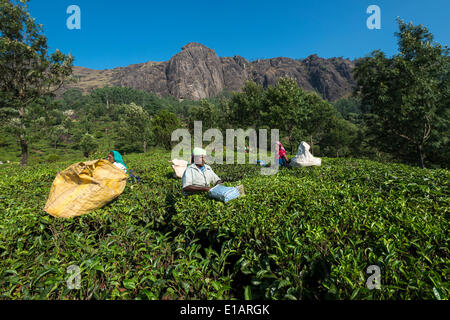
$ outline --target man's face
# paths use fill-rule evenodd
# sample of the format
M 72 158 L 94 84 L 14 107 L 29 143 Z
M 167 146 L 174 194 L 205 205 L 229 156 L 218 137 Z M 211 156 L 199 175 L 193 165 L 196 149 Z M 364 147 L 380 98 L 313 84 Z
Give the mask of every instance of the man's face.
M 194 163 L 197 165 L 204 166 L 205 162 L 205 156 L 201 155 L 203 156 L 194 156 Z

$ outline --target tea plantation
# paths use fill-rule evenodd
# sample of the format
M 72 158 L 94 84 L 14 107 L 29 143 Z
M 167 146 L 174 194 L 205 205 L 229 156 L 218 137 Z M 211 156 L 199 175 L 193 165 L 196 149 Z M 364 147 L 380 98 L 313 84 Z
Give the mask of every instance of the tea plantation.
M 180 180 L 173 179 L 169 152 L 153 151 L 144 155 L 140 154 L 125 156 L 125 162 L 144 180 L 139 184 L 128 183 L 123 194 L 110 204 L 90 214 L 70 220 L 56 219 L 42 211 L 55 175 L 75 161 L 22 168 L 16 165 L 0 165 L 0 299 L 394 299 L 449 299 L 449 190 L 450 172 L 446 170 L 426 170 L 399 164 L 383 164 L 365 160 L 324 158 L 321 168 L 281 169 L 275 176 L 261 176 L 259 167 L 251 165 L 213 165 L 213 170 L 230 185 L 244 184 L 246 196 L 225 204 L 210 199 L 204 194 L 186 197 L 182 194 Z M 380 266 L 381 288 L 370 290 L 366 287 L 367 269 L 371 265 Z M 70 265 L 79 265 L 81 272 L 81 289 L 68 289 L 67 282 L 70 276 L 67 270 Z

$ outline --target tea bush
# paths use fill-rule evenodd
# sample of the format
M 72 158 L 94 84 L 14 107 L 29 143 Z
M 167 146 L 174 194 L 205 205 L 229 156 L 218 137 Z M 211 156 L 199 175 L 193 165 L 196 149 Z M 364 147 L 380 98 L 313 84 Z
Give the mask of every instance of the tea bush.
M 49 156 L 48 154 L 46 161 L 49 163 L 58 162 L 56 161 L 61 161 L 60 156 L 56 154 L 50 154 Z
M 211 165 L 217 174 L 229 185 L 243 184 L 247 195 L 225 204 L 209 199 L 205 193 L 187 197 L 181 193 L 181 181 L 172 178 L 173 172 L 168 162 L 170 155 L 158 150 L 144 155 L 138 154 L 125 157 L 126 164 L 142 178 L 142 184 L 128 184 L 123 194 L 110 204 L 85 216 L 67 220 L 56 219 L 42 211 L 55 174 L 72 164 L 67 162 L 21 168 L 15 165 L 1 165 L 0 170 L 0 292 L 2 299 L 300 299 L 449 299 L 448 271 L 449 261 L 448 244 L 449 170 L 425 170 L 398 164 L 382 164 L 366 160 L 348 159 L 324 159 L 321 168 L 281 169 L 275 176 L 262 176 L 257 165 Z M 381 267 L 381 290 L 366 289 L 367 268 L 370 264 Z M 81 290 L 69 290 L 66 282 L 69 277 L 67 267 L 77 264 L 81 270 Z
M 248 287 L 254 298 L 282 299 L 366 298 L 388 299 L 431 298 L 448 294 L 446 267 L 448 263 L 448 173 L 441 171 L 427 171 L 401 166 L 386 166 L 366 161 L 328 160 L 322 168 L 283 170 L 275 177 L 261 177 L 243 180 L 248 195 L 226 205 L 210 200 L 201 195 L 183 199 L 177 203 L 177 216 L 173 219 L 191 238 L 202 234 L 206 244 L 213 245 L 220 249 L 223 255 L 233 256 L 232 275 L 240 280 L 236 287 Z M 381 267 L 382 273 L 382 290 L 371 291 L 365 288 L 367 266 L 375 264 Z

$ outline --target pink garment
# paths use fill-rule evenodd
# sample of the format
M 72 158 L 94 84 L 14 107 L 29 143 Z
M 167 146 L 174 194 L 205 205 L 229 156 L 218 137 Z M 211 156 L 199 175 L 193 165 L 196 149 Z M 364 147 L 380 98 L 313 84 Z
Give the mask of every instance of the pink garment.
M 276 143 L 278 146 L 278 153 L 276 158 L 278 159 L 283 157 L 287 157 L 286 151 L 285 150 L 282 144 L 280 143 L 282 142 L 277 141 Z

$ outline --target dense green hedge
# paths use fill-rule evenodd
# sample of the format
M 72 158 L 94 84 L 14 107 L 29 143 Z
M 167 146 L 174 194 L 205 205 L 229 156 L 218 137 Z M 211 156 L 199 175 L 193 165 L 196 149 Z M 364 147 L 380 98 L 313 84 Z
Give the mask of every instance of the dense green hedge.
M 448 296 L 448 284 L 445 280 L 448 264 L 448 173 L 443 171 L 427 171 L 401 166 L 385 166 L 365 161 L 335 161 L 327 160 L 322 168 L 283 170 L 275 177 L 260 177 L 243 180 L 248 195 L 226 205 L 198 196 L 182 199 L 177 204 L 177 214 L 173 221 L 192 237 L 202 235 L 206 245 L 211 245 L 220 249 L 222 255 L 235 256 L 236 262 L 231 270 L 240 280 L 236 287 L 248 286 L 253 297 L 277 299 L 356 298 L 434 298 L 433 287 L 442 295 Z M 365 288 L 367 266 L 374 264 L 380 266 L 382 271 L 382 291 L 372 291 Z
M 124 192 L 116 201 L 88 215 L 70 220 L 55 219 L 42 211 L 52 182 L 57 173 L 71 163 L 56 163 L 25 168 L 4 165 L 0 168 L 0 297 L 4 299 L 18 298 L 33 299 L 87 298 L 106 299 L 220 299 L 237 298 L 290 299 L 447 299 L 449 294 L 448 210 L 449 206 L 449 170 L 423 170 L 407 166 L 350 159 L 324 159 L 322 168 L 282 169 L 274 176 L 261 176 L 259 167 L 252 165 L 213 165 L 216 173 L 230 185 L 244 184 L 246 195 L 227 204 L 211 200 L 205 194 L 186 197 L 181 194 L 181 181 L 173 179 L 168 154 L 154 153 L 128 156 L 125 161 L 143 180 L 143 184 L 128 184 Z M 374 264 L 381 268 L 381 290 L 366 289 L 367 267 Z M 69 265 L 79 265 L 81 269 L 81 290 L 68 290 L 66 283 Z

